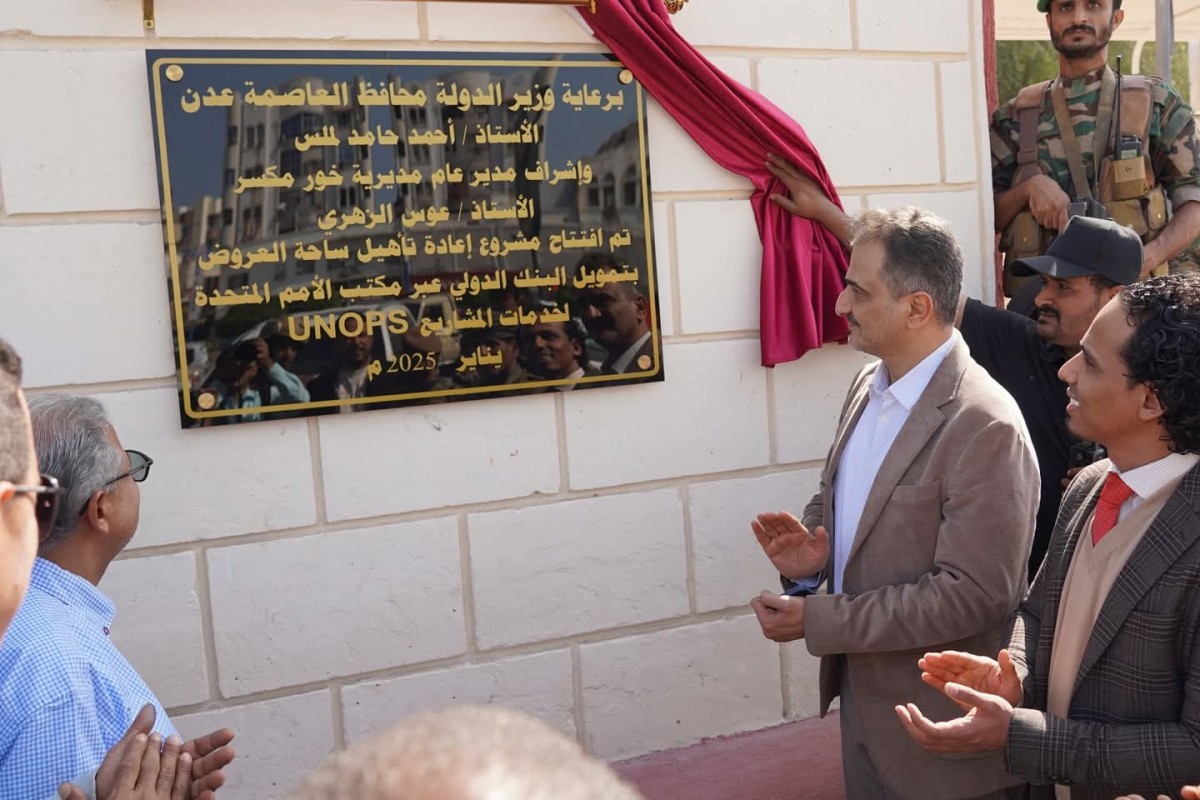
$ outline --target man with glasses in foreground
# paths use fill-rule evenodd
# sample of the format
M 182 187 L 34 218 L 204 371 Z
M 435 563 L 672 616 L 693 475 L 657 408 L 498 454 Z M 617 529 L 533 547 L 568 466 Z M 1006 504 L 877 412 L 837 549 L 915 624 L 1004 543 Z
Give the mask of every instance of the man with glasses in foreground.
M 46 532 L 52 526 L 57 497 L 57 481 L 47 476 L 44 484 L 39 475 L 27 408 L 20 388 L 21 364 L 19 357 L 6 342 L 0 339 L 0 641 L 14 616 L 26 591 L 39 540 L 39 527 Z
M 183 745 L 157 698 L 108 637 L 115 607 L 96 587 L 110 564 L 132 539 L 139 521 L 140 484 L 148 475 L 152 460 L 138 451 L 124 450 L 101 404 L 91 398 L 56 395 L 35 396 L 29 404 L 38 464 L 59 479 L 60 514 L 42 530 L 28 591 L 0 647 L 0 797 L 40 798 L 50 796 L 60 783 L 99 765 L 108 750 L 118 743 L 147 703 L 155 709 L 151 747 L 168 740 L 170 748 L 189 755 L 192 766 L 191 798 L 210 796 L 225 780 L 221 769 L 233 759 L 232 732 L 225 728 Z
M 26 402 L 20 388 L 22 372 L 20 358 L 4 340 L 0 338 L 0 642 L 27 591 L 38 542 L 48 536 L 56 520 L 60 490 L 56 477 L 40 475 Z M 209 800 L 212 793 L 197 775 L 191 755 L 179 752 L 179 746 L 170 744 L 160 754 L 150 746 L 148 734 L 154 721 L 152 704 L 146 706 L 98 767 L 91 768 L 71 785 L 64 784 L 58 796 L 71 800 L 145 800 Z M 79 785 L 88 786 L 87 793 Z

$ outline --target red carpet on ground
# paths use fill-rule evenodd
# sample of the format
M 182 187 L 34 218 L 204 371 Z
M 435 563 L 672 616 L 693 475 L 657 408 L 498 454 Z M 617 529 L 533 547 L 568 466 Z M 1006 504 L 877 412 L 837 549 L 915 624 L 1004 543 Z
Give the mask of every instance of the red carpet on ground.
M 643 793 L 647 800 L 842 800 L 844 796 L 841 762 L 839 722 L 835 711 L 824 719 L 812 718 L 762 730 L 709 740 L 684 748 L 654 753 L 614 764 L 614 769 Z

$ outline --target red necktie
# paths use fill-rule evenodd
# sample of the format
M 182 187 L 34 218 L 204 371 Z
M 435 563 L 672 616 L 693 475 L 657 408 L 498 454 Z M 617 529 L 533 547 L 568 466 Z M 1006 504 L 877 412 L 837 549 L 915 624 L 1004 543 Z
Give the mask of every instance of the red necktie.
M 1133 489 L 1126 485 L 1117 473 L 1110 471 L 1102 488 L 1094 513 L 1092 525 L 1092 540 L 1095 546 L 1118 522 L 1120 508 L 1124 502 L 1134 495 Z

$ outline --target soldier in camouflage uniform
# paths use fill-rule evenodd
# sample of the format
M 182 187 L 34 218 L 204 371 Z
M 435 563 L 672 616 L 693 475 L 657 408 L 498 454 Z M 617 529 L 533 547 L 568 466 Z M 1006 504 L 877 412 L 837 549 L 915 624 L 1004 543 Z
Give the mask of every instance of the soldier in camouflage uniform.
M 1052 41 L 1059 54 L 1060 75 L 1048 84 L 1027 88 L 995 112 L 991 128 L 991 150 L 997 231 L 1006 231 L 1021 212 L 1028 210 L 1041 228 L 1056 231 L 1064 227 L 1070 200 L 1079 198 L 1072 176 L 1064 140 L 1060 133 L 1052 92 L 1061 91 L 1077 143 L 1083 169 L 1093 194 L 1103 200 L 1097 168 L 1097 153 L 1109 155 L 1109 138 L 1096 142 L 1096 123 L 1116 125 L 1102 115 L 1101 90 L 1104 81 L 1115 82 L 1107 65 L 1108 40 L 1123 18 L 1120 0 L 1039 0 L 1037 8 L 1045 14 Z M 1134 226 L 1145 242 L 1143 275 L 1175 258 L 1184 263 L 1194 257 L 1190 249 L 1200 232 L 1200 173 L 1200 143 L 1191 109 L 1169 83 L 1157 77 L 1128 78 L 1121 96 L 1128 117 L 1128 86 L 1133 81 L 1149 95 L 1150 105 L 1144 145 L 1154 185 L 1164 192 L 1172 211 L 1168 222 L 1165 207 L 1142 214 L 1148 221 Z M 1026 106 L 1040 103 L 1036 144 L 1036 175 L 1016 181 L 1021 144 L 1019 107 L 1023 101 Z M 1153 208 L 1149 202 L 1142 202 L 1143 209 Z

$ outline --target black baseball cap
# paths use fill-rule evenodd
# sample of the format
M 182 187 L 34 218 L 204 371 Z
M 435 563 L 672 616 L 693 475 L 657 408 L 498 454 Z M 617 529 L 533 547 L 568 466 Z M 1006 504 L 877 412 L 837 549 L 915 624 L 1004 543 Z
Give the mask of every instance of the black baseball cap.
M 1053 241 L 1044 255 L 1013 261 L 1009 267 L 1011 273 L 1016 276 L 1029 276 L 1038 274 L 1061 279 L 1099 275 L 1119 285 L 1127 285 L 1138 281 L 1142 272 L 1143 252 L 1141 240 L 1131 229 L 1110 220 L 1074 215 Z

